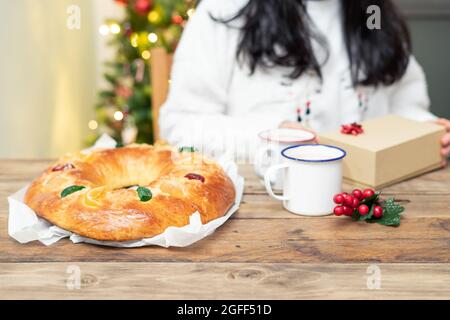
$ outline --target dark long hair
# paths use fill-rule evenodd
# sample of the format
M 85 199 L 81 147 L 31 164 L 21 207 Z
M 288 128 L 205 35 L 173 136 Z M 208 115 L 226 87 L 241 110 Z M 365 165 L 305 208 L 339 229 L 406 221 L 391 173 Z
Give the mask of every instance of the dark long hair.
M 237 55 L 240 60 L 248 63 L 252 74 L 258 66 L 265 68 L 276 66 L 291 67 L 292 71 L 288 76 L 294 79 L 302 75 L 305 71 L 314 70 L 321 78 L 321 63 L 317 59 L 313 51 L 312 39 L 318 41 L 327 52 L 327 44 L 322 35 L 315 33 L 306 10 L 305 2 L 314 0 L 250 0 L 235 16 L 224 18 L 213 17 L 216 21 L 227 24 L 239 18 L 243 18 L 240 41 L 238 47 Z M 341 2 L 343 22 L 343 31 L 349 60 L 352 79 L 354 85 L 389 85 L 399 80 L 404 74 L 408 65 L 411 52 L 411 44 L 409 32 L 404 20 L 391 0 L 331 0 Z M 370 29 L 366 26 L 368 17 L 367 8 L 372 5 L 380 7 L 381 29 Z

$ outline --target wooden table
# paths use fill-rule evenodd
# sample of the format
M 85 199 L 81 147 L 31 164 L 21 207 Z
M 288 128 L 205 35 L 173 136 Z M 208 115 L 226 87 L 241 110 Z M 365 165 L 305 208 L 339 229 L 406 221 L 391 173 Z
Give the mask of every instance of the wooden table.
M 345 218 L 332 216 L 317 218 L 296 216 L 283 210 L 281 204 L 268 197 L 249 166 L 242 166 L 240 172 L 246 179 L 245 194 L 239 211 L 212 235 L 187 248 L 171 248 L 149 247 L 130 249 L 109 248 L 85 244 L 74 244 L 66 239 L 48 247 L 37 242 L 21 245 L 7 235 L 8 208 L 7 197 L 33 178 L 48 165 L 50 161 L 0 160 L 0 298 L 64 298 L 207 299 L 320 299 L 324 298 L 367 299 L 398 298 L 402 299 L 423 298 L 450 299 L 450 168 L 430 173 L 385 189 L 384 195 L 393 195 L 405 204 L 406 211 L 400 228 L 385 227 L 376 224 L 354 223 Z M 376 289 L 367 285 L 368 278 L 376 275 L 380 271 L 381 289 Z M 81 276 L 80 289 L 66 284 L 74 284 L 72 276 L 79 271 Z M 345 185 L 345 190 L 350 190 L 353 186 Z

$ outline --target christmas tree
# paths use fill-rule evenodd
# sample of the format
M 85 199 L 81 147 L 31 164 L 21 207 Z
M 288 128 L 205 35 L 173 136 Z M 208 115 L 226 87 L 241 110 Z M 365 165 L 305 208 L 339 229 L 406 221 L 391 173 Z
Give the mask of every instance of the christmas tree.
M 99 92 L 98 102 L 96 106 L 96 119 L 91 120 L 88 125 L 92 131 L 88 138 L 88 144 L 92 144 L 102 133 L 107 133 L 121 143 L 144 142 L 153 143 L 151 111 L 151 93 L 149 65 L 149 59 L 151 59 L 151 49 L 158 47 L 164 47 L 169 53 L 174 51 L 186 22 L 193 13 L 196 2 L 195 0 L 111 0 L 124 7 L 125 13 L 123 20 L 119 21 L 112 19 L 107 21 L 98 29 L 101 34 L 110 38 L 109 44 L 117 49 L 114 60 L 106 63 L 104 76 L 108 84 L 107 88 Z

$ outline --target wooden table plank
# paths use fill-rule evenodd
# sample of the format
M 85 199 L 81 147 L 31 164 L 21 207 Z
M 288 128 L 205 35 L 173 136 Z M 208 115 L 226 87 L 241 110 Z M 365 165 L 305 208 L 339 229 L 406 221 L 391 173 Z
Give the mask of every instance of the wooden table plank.
M 396 228 L 383 226 L 378 224 L 369 224 L 364 222 L 352 223 L 350 218 L 330 216 L 325 218 L 312 218 L 304 217 L 283 219 L 281 218 L 272 219 L 262 218 L 251 218 L 252 220 L 242 218 L 233 220 L 223 225 L 207 239 L 218 240 L 224 236 L 231 241 L 257 241 L 276 240 L 280 239 L 287 240 L 325 240 L 329 239 L 338 240 L 360 240 L 369 239 L 373 240 L 398 239 L 444 239 L 449 238 L 450 232 L 450 218 L 444 217 L 425 217 L 417 218 L 406 215 L 402 220 L 401 226 Z M 7 234 L 6 223 L 6 219 L 2 218 L 0 221 L 3 236 Z
M 19 264 L 0 264 L 0 298 L 5 299 L 151 299 L 372 299 L 450 299 L 450 264 L 411 264 L 377 265 L 381 273 L 380 289 L 373 290 L 367 288 L 368 264 L 274 264 L 208 263 L 175 263 L 171 264 L 159 263 L 76 263 L 71 264 L 63 263 Z M 70 270 L 80 270 L 80 289 L 70 289 L 74 283 Z
M 255 241 L 235 240 L 229 239 L 230 232 L 217 233 L 217 239 L 211 238 L 205 239 L 185 248 L 170 248 L 150 247 L 123 249 L 111 248 L 86 244 L 73 244 L 67 239 L 62 240 L 50 247 L 46 247 L 38 242 L 21 245 L 11 239 L 3 239 L 2 244 L 0 262 L 63 262 L 70 261 L 101 262 L 126 261 L 135 262 L 246 262 L 276 263 L 285 262 L 308 263 L 341 263 L 370 262 L 391 263 L 414 262 L 445 263 L 450 262 L 449 253 L 450 239 L 403 239 L 375 240 L 371 239 L 359 240 L 350 239 L 337 240 L 333 239 L 319 240 L 289 240 L 281 239 L 275 240 Z

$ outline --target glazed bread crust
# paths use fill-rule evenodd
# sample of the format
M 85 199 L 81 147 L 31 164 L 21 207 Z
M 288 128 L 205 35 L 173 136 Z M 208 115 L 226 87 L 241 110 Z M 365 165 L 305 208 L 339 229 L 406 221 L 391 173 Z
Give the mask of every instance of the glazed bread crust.
M 106 149 L 67 155 L 45 171 L 40 177 L 33 181 L 25 196 L 25 203 L 41 217 L 64 229 L 86 237 L 99 240 L 122 241 L 148 238 L 163 233 L 168 226 L 180 227 L 189 224 L 189 218 L 196 210 L 200 213 L 203 224 L 224 215 L 235 201 L 235 189 L 233 183 L 220 166 L 195 152 L 182 152 L 167 146 L 131 145 L 124 148 Z M 141 201 L 136 190 L 129 186 L 140 186 L 148 188 L 152 194 L 152 198 L 145 202 Z M 61 193 L 64 189 L 74 185 L 86 187 L 62 198 Z

